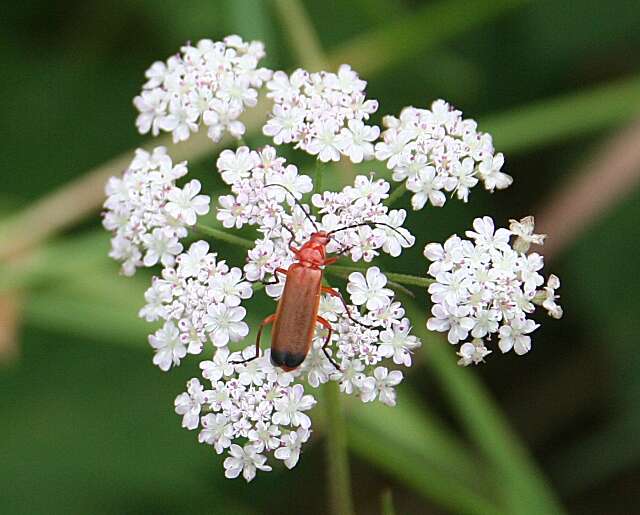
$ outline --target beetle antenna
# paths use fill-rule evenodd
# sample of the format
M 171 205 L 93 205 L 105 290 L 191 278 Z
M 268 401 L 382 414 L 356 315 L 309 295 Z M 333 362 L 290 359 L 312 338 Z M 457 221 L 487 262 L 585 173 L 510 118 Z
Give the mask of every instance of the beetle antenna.
M 341 231 L 353 228 L 364 226 L 383 226 L 388 228 L 392 230 L 398 234 L 407 244 L 411 244 L 409 240 L 396 228 L 387 223 L 381 222 L 362 222 L 330 231 L 327 234 L 331 235 Z
M 300 208 L 303 212 L 308 220 L 312 223 L 316 231 L 319 231 L 317 224 L 299 201 L 291 191 L 285 186 L 281 184 L 269 184 L 264 186 L 265 188 L 270 187 L 279 187 L 283 189 L 290 194 L 294 201 Z

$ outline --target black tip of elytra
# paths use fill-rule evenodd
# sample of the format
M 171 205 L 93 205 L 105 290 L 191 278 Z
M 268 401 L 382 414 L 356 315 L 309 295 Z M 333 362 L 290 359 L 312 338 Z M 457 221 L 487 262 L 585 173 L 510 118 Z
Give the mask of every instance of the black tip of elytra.
M 271 349 L 271 361 L 273 365 L 286 369 L 291 370 L 296 368 L 303 362 L 305 358 L 305 354 L 299 353 L 294 353 L 287 351 Z

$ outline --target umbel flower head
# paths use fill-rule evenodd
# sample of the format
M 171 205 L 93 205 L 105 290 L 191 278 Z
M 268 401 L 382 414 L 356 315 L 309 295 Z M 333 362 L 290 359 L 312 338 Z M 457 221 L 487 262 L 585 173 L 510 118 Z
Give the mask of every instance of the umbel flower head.
M 378 401 L 394 406 L 395 389 L 404 376 L 398 368 L 412 365 L 412 352 L 421 344 L 411 333 L 411 325 L 378 266 L 349 274 L 345 295 L 351 295 L 346 307 L 336 296 L 322 295 L 318 314 L 331 323 L 333 333 L 325 349 L 326 329 L 318 325 L 312 339 L 312 347 L 301 367 L 287 373 L 272 364 L 268 349 L 255 359 L 255 344 L 246 340 L 248 329 L 243 302 L 253 295 L 252 283 L 273 279 L 277 268 L 287 268 L 295 259 L 288 245 L 307 241 L 313 232 L 375 221 L 385 226 L 359 226 L 336 233 L 327 250 L 347 254 L 355 261 L 370 261 L 381 252 L 397 256 L 403 248 L 413 245 L 415 239 L 402 225 L 406 214 L 403 210 L 390 211 L 383 203 L 389 189 L 387 182 L 362 176 L 340 192 L 326 192 L 312 196 L 319 216 L 310 215 L 310 207 L 302 202 L 303 194 L 312 191 L 312 180 L 276 154 L 272 146 L 255 151 L 242 147 L 222 152 L 218 160 L 219 174 L 231 187 L 233 195 L 219 197 L 218 219 L 227 227 L 255 226 L 259 235 L 254 248 L 249 250 L 244 270 L 230 267 L 211 250 L 207 241 L 197 241 L 165 266 L 160 277 L 154 278 L 139 316 L 149 321 L 161 321 L 161 327 L 148 339 L 155 352 L 153 362 L 164 371 L 178 365 L 189 354 L 208 355 L 200 364 L 203 377 L 190 379 L 186 391 L 176 398 L 176 409 L 186 428 L 199 431 L 199 441 L 228 456 L 224 462 L 226 477 L 242 476 L 250 481 L 258 470 L 270 470 L 266 456 L 271 455 L 291 468 L 297 463 L 301 446 L 311 435 L 311 420 L 306 412 L 316 403 L 313 395 L 304 392 L 304 385 L 313 389 L 329 381 L 337 382 L 342 392 L 357 396 L 364 402 Z M 266 287 L 266 294 L 278 300 L 284 281 Z
M 201 40 L 194 46 L 187 44 L 181 48 L 181 53 L 171 56 L 166 62 L 156 61 L 146 72 L 147 81 L 140 94 L 133 99 L 139 114 L 135 123 L 142 135 L 151 132 L 155 137 L 161 131 L 172 132 L 174 143 L 188 139 L 191 133 L 197 131 L 201 122 L 208 127 L 208 136 L 214 141 L 219 141 L 227 130 L 236 139 L 244 135 L 245 127 L 238 119 L 245 109 L 257 105 L 258 90 L 271 76 L 271 71 L 265 68 L 258 68 L 258 63 L 265 55 L 263 44 L 257 41 L 245 42 L 237 35 L 226 37 L 221 43 L 205 39 Z
M 187 227 L 195 225 L 197 216 L 208 213 L 210 196 L 200 194 L 201 186 L 198 180 L 191 180 L 180 189 L 175 182 L 187 174 L 186 162 L 174 165 L 164 147 L 156 147 L 151 153 L 138 148 L 133 160 L 121 178 L 111 177 L 106 186 L 107 199 L 104 204 L 103 225 L 113 233 L 110 256 L 122 263 L 122 272 L 126 275 L 133 275 L 138 267 L 150 267 L 160 263 L 170 266 L 183 248 L 179 240 L 187 235 Z
M 189 231 L 210 208 L 210 197 L 201 193 L 200 181 L 187 179 L 187 163 L 174 164 L 162 146 L 148 152 L 140 149 L 122 177 L 109 179 L 102 224 L 113 233 L 110 255 L 121 263 L 124 274 L 133 275 L 138 267 L 163 267 L 150 284 L 139 316 L 157 326 L 148 339 L 154 353 L 152 362 L 165 372 L 180 365 L 188 356 L 200 356 L 200 377 L 191 378 L 173 406 L 186 429 L 198 432 L 198 440 L 224 457 L 225 476 L 250 480 L 279 461 L 291 469 L 300 459 L 302 446 L 312 435 L 313 390 L 332 380 L 342 392 L 366 402 L 396 403 L 395 387 L 404 379 L 403 369 L 413 364 L 413 352 L 421 346 L 401 303 L 396 300 L 388 278 L 378 266 L 367 266 L 380 254 L 397 257 L 416 240 L 404 225 L 408 212 L 385 205 L 390 196 L 390 183 L 366 171 L 339 191 L 315 190 L 313 180 L 269 146 L 254 150 L 244 145 L 219 153 L 216 170 L 231 191 L 216 198 L 216 217 L 224 230 L 210 229 L 215 235 L 241 228 L 255 231 L 242 266 L 229 265 L 209 241 L 192 238 L 188 247 L 182 246 Z M 373 159 L 385 161 L 395 182 L 406 182 L 414 209 L 444 205 L 447 192 L 466 202 L 471 188 L 481 181 L 488 191 L 509 187 L 513 179 L 502 171 L 503 155 L 495 153 L 490 135 L 478 131 L 475 123 L 440 99 L 428 109 L 405 108 L 398 117 L 386 116 L 382 142 L 379 128 L 366 122 L 378 108 L 377 101 L 366 98 L 366 83 L 346 64 L 335 73 L 297 70 L 290 74 L 257 67 L 265 52 L 262 44 L 230 36 L 219 42 L 204 39 L 148 69 L 142 93 L 133 100 L 139 112 L 136 124 L 141 133 L 171 132 L 175 142 L 185 140 L 204 123 L 212 140 L 219 141 L 226 131 L 238 139 L 246 129 L 237 117 L 256 104 L 259 90 L 265 83 L 274 107 L 262 130 L 277 145 L 291 143 L 325 163 L 345 158 L 356 164 Z M 486 345 L 495 338 L 502 352 L 526 353 L 531 347 L 530 334 L 539 326 L 529 317 L 537 304 L 558 319 L 563 313 L 557 302 L 558 277 L 551 275 L 546 283 L 540 274 L 543 256 L 528 252 L 530 245 L 543 243 L 544 236 L 535 234 L 533 217 L 512 221 L 508 229 L 495 229 L 491 218 L 476 219 L 465 240 L 454 235 L 443 244 L 427 244 L 425 254 L 430 260 L 432 315 L 426 327 L 446 333 L 450 343 L 460 344 L 460 364 L 480 363 L 491 351 Z M 308 353 L 296 369 L 274 367 L 269 348 L 258 351 L 248 337 L 250 326 L 276 311 L 290 265 L 302 259 L 298 251 L 321 233 L 325 252 L 359 264 L 344 275 L 329 266 L 324 271 L 325 279 L 346 278 L 344 290 L 323 288 Z M 271 308 L 267 313 L 247 313 L 246 301 L 255 295 L 266 296 Z
M 477 131 L 477 124 L 473 119 L 462 119 L 462 113 L 443 100 L 436 100 L 428 110 L 409 107 L 402 110 L 399 117 L 386 116 L 383 121 L 386 128 L 383 134 L 383 140 L 375 145 L 376 159 L 387 161 L 387 167 L 393 171 L 393 181 L 406 181 L 406 188 L 413 193 L 412 205 L 415 210 L 421 209 L 428 203 L 439 208 L 445 204 L 447 191 L 466 202 L 471 188 L 482 182 L 486 190 L 504 189 L 512 183 L 512 178 L 501 170 L 505 160 L 501 153 L 495 154 L 491 135 Z
M 342 64 L 336 74 L 328 72 L 310 73 L 302 69 L 297 69 L 290 76 L 281 71 L 275 72 L 272 79 L 267 83 L 268 97 L 275 101 L 270 118 L 263 128 L 264 134 L 273 138 L 275 144 L 296 143 L 296 147 L 316 156 L 322 162 L 339 161 L 342 154 L 347 157 L 355 164 L 374 157 L 374 143 L 378 138 L 380 131 L 377 126 L 371 126 L 364 124 L 378 108 L 378 101 L 366 99 L 365 90 L 366 82 L 360 79 L 350 66 Z
M 424 254 L 432 263 L 429 268 L 429 273 L 436 281 L 428 287 L 432 302 L 432 316 L 426 324 L 430 330 L 447 332 L 448 341 L 452 344 L 462 343 L 459 354 L 461 365 L 478 364 L 490 351 L 484 344 L 495 336 L 498 341 L 498 347 L 503 354 L 513 349 L 518 356 L 527 353 L 531 348 L 531 333 L 540 326 L 529 316 L 539 304 L 554 318 L 562 318 L 562 309 L 556 302 L 558 297 L 555 292 L 561 284 L 557 276 L 551 274 L 545 286 L 543 276 L 539 273 L 543 266 L 543 257 L 537 253 L 526 253 L 531 242 L 542 244 L 545 235 L 534 235 L 534 221 L 532 216 L 519 221 L 511 220 L 510 229 L 500 228 L 496 230 L 492 219 L 486 216 L 473 221 L 473 231 L 466 231 L 467 240 L 453 234 L 444 244 L 430 243 L 425 247 Z

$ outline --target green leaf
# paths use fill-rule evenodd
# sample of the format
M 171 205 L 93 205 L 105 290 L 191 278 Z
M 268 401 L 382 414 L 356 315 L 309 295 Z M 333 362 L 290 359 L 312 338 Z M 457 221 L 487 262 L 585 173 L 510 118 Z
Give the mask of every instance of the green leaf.
M 507 513 L 529 514 L 552 513 L 556 514 L 564 513 L 558 500 L 542 473 L 516 435 L 485 388 L 471 369 L 462 368 L 457 365 L 453 349 L 444 339 L 434 333 L 427 331 L 424 321 L 426 317 L 425 309 L 417 305 L 415 301 L 405 299 L 404 304 L 408 316 L 415 322 L 413 332 L 423 340 L 423 352 L 426 366 L 433 372 L 434 378 L 438 381 L 454 412 L 466 430 L 470 438 L 495 470 L 494 479 L 503 497 L 502 502 Z
M 363 76 L 370 77 L 395 64 L 404 60 L 408 61 L 414 56 L 462 33 L 489 21 L 511 9 L 524 5 L 529 0 L 442 0 L 435 3 L 430 3 L 422 9 L 394 21 L 389 21 L 379 28 L 356 37 L 348 43 L 334 52 L 329 52 L 329 59 L 332 68 L 337 68 L 340 64 L 348 63 Z
M 578 137 L 606 128 L 618 125 L 637 116 L 640 111 L 640 76 L 631 76 L 617 81 L 519 107 L 506 112 L 484 118 L 479 123 L 480 129 L 492 134 L 497 148 L 502 151 L 515 152 L 524 152 L 547 144 Z
M 397 406 L 389 407 L 379 403 L 363 404 L 355 402 L 349 405 L 348 431 L 350 448 L 362 458 L 370 462 L 427 498 L 457 513 L 480 514 L 493 514 L 500 513 L 496 499 L 490 499 L 489 494 L 495 496 L 496 487 L 491 484 L 491 475 L 474 452 L 465 445 L 413 395 L 407 385 L 403 386 Z

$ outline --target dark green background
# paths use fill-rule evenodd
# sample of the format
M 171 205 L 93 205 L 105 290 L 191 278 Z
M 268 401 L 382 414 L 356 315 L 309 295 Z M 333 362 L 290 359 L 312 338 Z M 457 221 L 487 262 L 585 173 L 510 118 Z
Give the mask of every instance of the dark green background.
M 320 438 L 312 440 L 295 470 L 261 474 L 253 484 L 224 480 L 220 458 L 182 429 L 172 409 L 173 399 L 197 367 L 193 360 L 168 375 L 154 367 L 144 337 L 145 325 L 134 318 L 146 275 L 129 284 L 117 276 L 117 265 L 104 260 L 108 245 L 96 215 L 53 241 L 52 260 L 20 289 L 25 303 L 17 359 L 0 365 L 0 514 L 232 513 L 325 513 L 324 456 Z M 0 31 L 2 120 L 0 214 L 10 214 L 102 162 L 145 141 L 136 133 L 131 99 L 139 91 L 148 65 L 175 52 L 185 41 L 234 33 L 266 41 L 269 66 L 289 69 L 298 63 L 270 1 L 120 1 L 50 2 L 25 0 L 3 4 Z M 547 320 L 534 337 L 534 350 L 525 357 L 491 355 L 486 365 L 464 372 L 480 376 L 571 514 L 625 514 L 636 510 L 640 497 L 640 428 L 639 275 L 640 191 L 631 191 L 546 267 L 562 277 L 563 320 Z M 640 8 L 635 0 L 580 0 L 565 2 L 522 2 L 460 32 L 413 51 L 431 33 L 413 29 L 393 34 L 397 57 L 369 77 L 369 94 L 381 101 L 380 115 L 444 97 L 478 120 L 494 120 L 501 113 L 620 80 L 639 80 Z M 601 143 L 626 121 L 589 125 L 591 111 L 572 114 L 588 128 L 506 152 L 508 169 L 515 179 L 512 189 L 492 195 L 475 190 L 468 205 L 450 201 L 442 210 L 427 209 L 411 222 L 420 243 L 464 230 L 476 215 L 489 214 L 501 223 L 534 212 L 591 157 Z M 357 37 L 419 15 L 431 3 L 405 0 L 304 2 L 327 52 Z M 381 489 L 392 487 L 398 513 L 449 513 L 439 502 L 419 494 L 409 483 L 355 456 L 351 465 L 358 512 L 375 514 Z M 422 402 L 443 417 L 456 435 L 460 428 L 428 369 L 418 366 L 408 381 Z M 417 246 L 390 269 L 422 275 L 426 266 Z M 216 192 L 220 184 L 210 177 L 215 158 L 212 154 L 191 168 Z M 477 1 L 438 2 L 443 10 L 451 3 L 453 24 Z M 254 302 L 255 318 L 266 315 L 268 303 Z M 243 259 L 237 250 L 224 254 L 237 265 Z M 537 127 L 543 134 L 561 119 Z M 639 95 L 628 111 L 638 113 Z

